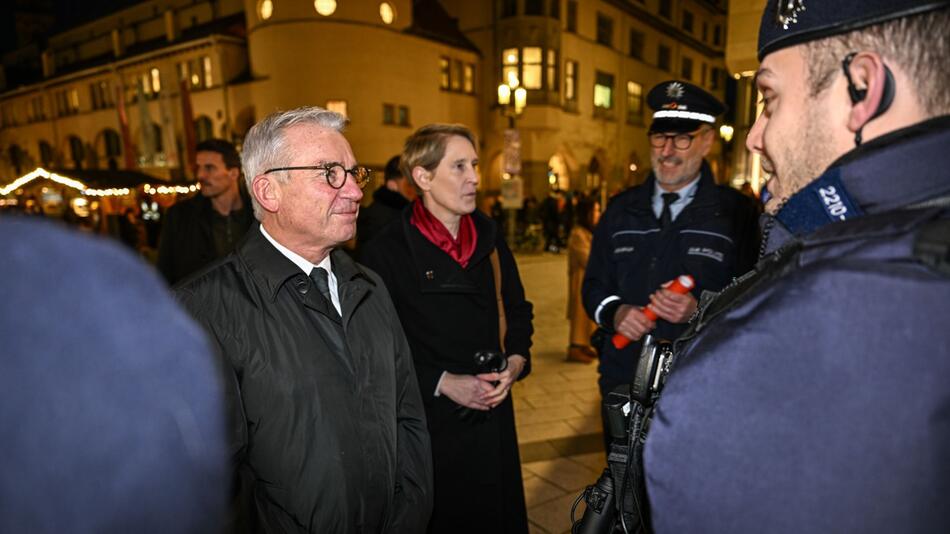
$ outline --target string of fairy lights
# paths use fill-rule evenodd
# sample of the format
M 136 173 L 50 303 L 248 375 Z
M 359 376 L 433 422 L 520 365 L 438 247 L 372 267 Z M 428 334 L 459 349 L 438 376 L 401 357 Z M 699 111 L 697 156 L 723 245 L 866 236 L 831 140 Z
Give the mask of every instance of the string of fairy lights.
M 33 171 L 24 175 L 5 186 L 0 186 L 0 196 L 5 196 L 17 190 L 36 179 L 46 179 L 79 191 L 86 196 L 99 197 L 105 197 L 126 196 L 131 194 L 133 190 L 129 188 L 111 188 L 99 189 L 90 187 L 78 180 L 42 169 L 38 168 Z M 144 184 L 141 189 L 146 193 L 154 195 L 177 194 L 186 194 L 200 190 L 200 184 L 194 184 L 186 186 L 177 185 L 173 186 Z

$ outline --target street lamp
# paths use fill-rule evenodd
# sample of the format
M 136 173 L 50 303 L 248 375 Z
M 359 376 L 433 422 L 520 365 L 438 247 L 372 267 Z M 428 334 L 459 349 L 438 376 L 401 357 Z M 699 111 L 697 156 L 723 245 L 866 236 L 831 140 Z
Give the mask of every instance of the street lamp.
M 522 179 L 520 177 L 521 168 L 520 137 L 516 128 L 516 119 L 525 109 L 527 102 L 527 93 L 525 88 L 521 86 L 515 74 L 509 73 L 508 79 L 497 87 L 497 104 L 503 115 L 508 118 L 508 127 L 505 131 L 504 138 L 503 173 L 501 185 L 501 198 L 502 206 L 507 212 L 507 239 L 509 244 L 513 249 L 516 232 L 516 210 L 521 208 L 523 203 Z
M 526 106 L 527 93 L 525 87 L 520 87 L 517 79 L 512 76 L 507 82 L 499 85 L 497 90 L 498 94 L 497 102 L 504 115 L 509 118 L 509 128 L 515 128 L 515 118 L 521 114 Z M 514 97 L 512 100 L 512 93 Z
M 731 142 L 734 134 L 734 128 L 730 125 L 724 124 L 720 126 L 719 133 L 723 140 L 727 143 Z

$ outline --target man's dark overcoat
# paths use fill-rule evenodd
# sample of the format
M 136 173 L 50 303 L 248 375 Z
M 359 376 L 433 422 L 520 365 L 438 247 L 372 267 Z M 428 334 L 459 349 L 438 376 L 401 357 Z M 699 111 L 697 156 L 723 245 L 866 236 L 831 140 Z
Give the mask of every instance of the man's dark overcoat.
M 431 454 L 425 420 L 409 349 L 388 293 L 376 274 L 357 265 L 341 250 L 330 254 L 343 312 L 341 324 L 311 279 L 271 244 L 255 226 L 235 252 L 177 286 L 176 295 L 211 336 L 225 362 L 233 420 L 232 453 L 242 486 L 238 506 L 240 526 L 254 532 L 309 533 L 416 533 L 424 529 L 431 507 Z M 345 332 L 345 345 L 337 343 L 339 331 Z

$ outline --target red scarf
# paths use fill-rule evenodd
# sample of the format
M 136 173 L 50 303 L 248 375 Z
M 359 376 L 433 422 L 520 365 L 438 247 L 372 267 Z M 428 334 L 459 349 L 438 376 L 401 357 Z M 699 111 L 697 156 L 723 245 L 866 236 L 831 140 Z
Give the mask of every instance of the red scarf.
M 477 234 L 473 220 L 469 213 L 461 217 L 457 238 L 453 238 L 448 230 L 441 221 L 434 216 L 423 204 L 420 197 L 413 202 L 410 223 L 420 231 L 425 238 L 445 252 L 464 268 L 467 266 L 475 250 L 477 239 Z

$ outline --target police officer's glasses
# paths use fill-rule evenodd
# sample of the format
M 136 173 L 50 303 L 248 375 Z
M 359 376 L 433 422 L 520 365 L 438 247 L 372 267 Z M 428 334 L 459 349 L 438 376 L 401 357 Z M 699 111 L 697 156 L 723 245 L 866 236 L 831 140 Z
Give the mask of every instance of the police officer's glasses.
M 668 140 L 672 140 L 674 149 L 685 150 L 689 148 L 694 138 L 702 133 L 702 130 L 697 130 L 696 132 L 690 133 L 671 134 L 655 133 L 649 134 L 649 139 L 650 143 L 653 148 L 664 148 Z
M 266 170 L 263 174 L 267 174 L 278 171 L 309 170 L 317 171 L 317 175 L 325 178 L 327 182 L 333 189 L 341 189 L 345 183 L 347 175 L 352 175 L 353 179 L 358 187 L 362 189 L 366 186 L 369 181 L 371 171 L 365 167 L 359 166 L 355 166 L 350 169 L 346 169 L 341 163 L 327 163 L 327 164 L 315 166 L 303 166 L 281 167 Z

